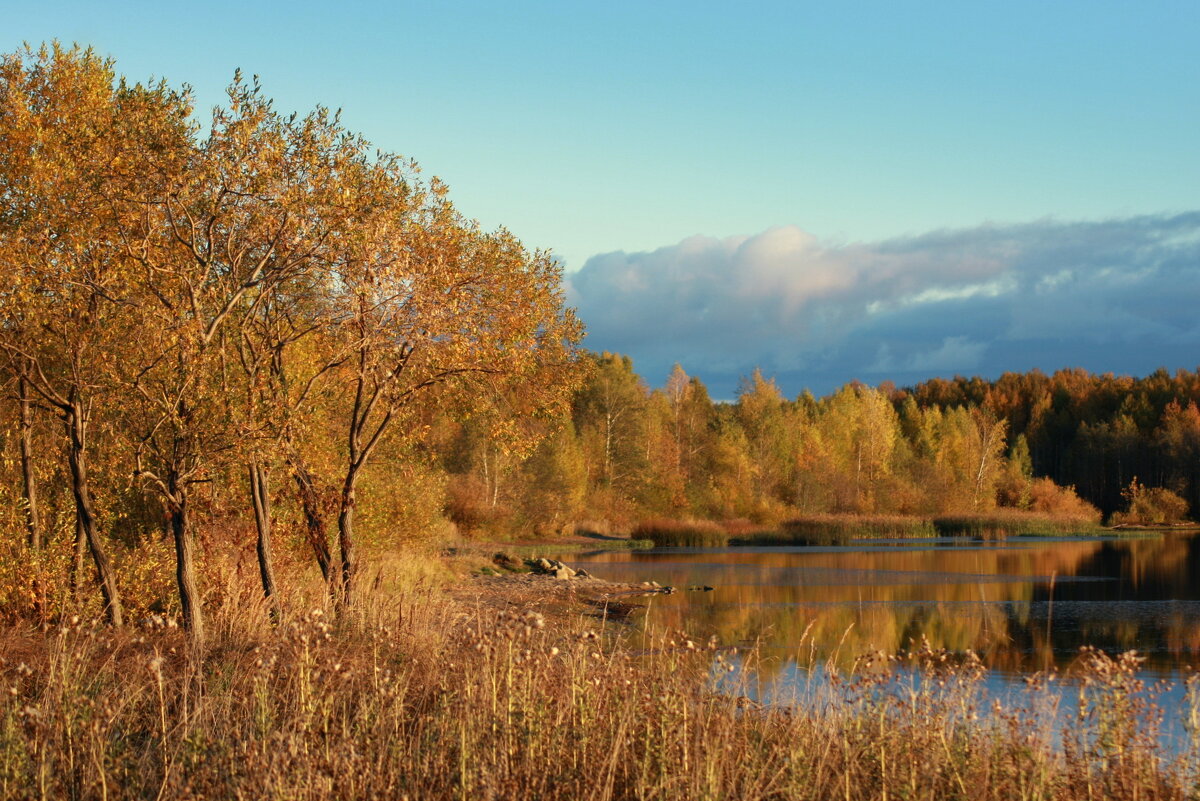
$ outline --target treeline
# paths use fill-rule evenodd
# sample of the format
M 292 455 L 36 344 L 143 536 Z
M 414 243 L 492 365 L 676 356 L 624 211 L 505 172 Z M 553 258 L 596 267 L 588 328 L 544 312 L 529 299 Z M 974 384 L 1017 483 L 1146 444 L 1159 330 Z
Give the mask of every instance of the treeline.
M 1164 488 L 1182 497 L 1193 511 L 1200 507 L 1200 371 L 1178 370 L 1173 376 L 1162 368 L 1145 378 L 1094 374 L 1073 368 L 1047 375 L 1037 370 L 1022 374 L 1008 372 L 993 382 L 977 378 L 932 379 L 908 390 L 889 393 L 901 409 L 910 397 L 918 408 L 981 407 L 1005 421 L 1011 437 L 1025 437 L 1035 474 L 1049 477 L 1058 483 L 1075 486 L 1080 494 L 1108 515 L 1126 506 L 1129 487 L 1135 478 L 1144 486 Z
M 506 231 L 486 232 L 456 211 L 439 181 L 422 179 L 415 163 L 374 150 L 323 108 L 304 116 L 279 114 L 257 84 L 237 76 L 207 125 L 196 124 L 189 94 L 167 84 L 130 84 L 93 52 L 54 46 L 7 55 L 0 62 L 0 366 L 8 392 L 3 510 L 8 540 L 3 558 L 5 606 L 45 607 L 69 584 L 80 593 L 96 579 L 105 614 L 119 626 L 129 605 L 163 604 L 165 591 L 149 591 L 171 563 L 183 622 L 197 642 L 203 639 L 202 563 L 245 547 L 245 529 L 228 521 L 254 520 L 251 538 L 265 596 L 276 595 L 275 527 L 290 514 L 299 523 L 284 533 L 300 537 L 339 607 L 353 603 L 363 540 L 392 511 L 403 526 L 405 504 L 434 497 L 408 469 L 407 451 L 423 438 L 432 410 L 483 409 L 499 400 L 508 415 L 528 419 L 562 416 L 581 370 L 575 347 L 582 328 L 562 302 L 560 269 L 546 253 L 531 253 Z
M 576 521 L 620 527 L 654 516 L 775 525 L 791 518 L 816 515 L 983 515 L 1003 508 L 1098 523 L 1101 513 L 1071 488 L 1037 472 L 1028 436 L 1021 430 L 1013 434 L 1003 409 L 964 398 L 935 402 L 922 394 L 925 385 L 909 392 L 850 383 L 821 400 L 807 393 L 790 400 L 760 371 L 743 380 L 735 402 L 713 402 L 704 384 L 676 365 L 663 387 L 653 390 L 634 371 L 629 357 L 609 353 L 593 355 L 593 370 L 575 396 L 571 416 L 560 431 L 542 442 L 527 461 L 509 460 L 470 422 L 449 426 L 439 449 L 449 479 L 448 514 L 462 529 L 554 532 Z

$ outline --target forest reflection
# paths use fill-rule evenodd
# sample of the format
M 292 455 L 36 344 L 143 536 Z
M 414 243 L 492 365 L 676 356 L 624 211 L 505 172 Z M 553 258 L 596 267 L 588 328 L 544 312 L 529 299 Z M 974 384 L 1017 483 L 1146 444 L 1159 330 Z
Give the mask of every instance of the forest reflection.
M 868 541 L 840 547 L 681 549 L 573 555 L 568 560 L 585 563 L 601 577 L 616 581 L 653 581 L 680 588 L 708 584 L 712 592 L 686 592 L 642 598 L 647 610 L 633 623 L 643 635 L 678 630 L 701 636 L 715 635 L 723 645 L 759 644 L 776 664 L 832 662 L 842 669 L 870 650 L 897 653 L 926 638 L 934 648 L 977 652 L 990 668 L 1010 674 L 1069 667 L 1084 644 L 1115 652 L 1136 649 L 1147 658 L 1146 669 L 1166 675 L 1200 662 L 1200 590 L 1193 578 L 1200 570 L 1200 537 L 1194 534 L 1170 534 L 1138 539 L 1073 538 L 1069 539 L 1015 538 L 997 544 L 962 540 Z

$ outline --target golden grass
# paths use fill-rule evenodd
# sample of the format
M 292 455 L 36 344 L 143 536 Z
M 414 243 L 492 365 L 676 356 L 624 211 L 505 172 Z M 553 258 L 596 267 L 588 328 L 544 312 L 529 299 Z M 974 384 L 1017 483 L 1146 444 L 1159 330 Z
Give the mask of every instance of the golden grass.
M 334 621 L 324 610 L 286 610 L 281 625 L 272 628 L 262 607 L 243 603 L 214 611 L 209 650 L 194 654 L 184 634 L 159 617 L 119 632 L 73 619 L 39 630 L 9 625 L 0 637 L 0 798 L 579 799 L 984 799 L 1189 798 L 1196 781 L 1197 751 L 1165 752 L 1157 736 L 1158 709 L 1139 700 L 1135 661 L 1089 653 L 1081 715 L 1059 716 L 1054 695 L 1037 686 L 990 707 L 982 693 L 979 662 L 921 649 L 907 659 L 914 672 L 898 683 L 888 677 L 892 662 L 879 656 L 862 661 L 854 674 L 803 690 L 793 701 L 761 707 L 754 699 L 753 666 L 760 654 L 738 654 L 674 634 L 636 653 L 589 616 L 552 616 L 455 600 L 425 575 L 418 587 L 371 591 L 352 615 Z M 1195 691 L 1184 713 L 1198 718 Z
M 719 524 L 711 521 L 695 520 L 679 520 L 667 518 L 655 518 L 639 522 L 631 532 L 631 539 L 650 540 L 658 547 L 725 547 L 729 542 L 729 535 L 725 528 Z

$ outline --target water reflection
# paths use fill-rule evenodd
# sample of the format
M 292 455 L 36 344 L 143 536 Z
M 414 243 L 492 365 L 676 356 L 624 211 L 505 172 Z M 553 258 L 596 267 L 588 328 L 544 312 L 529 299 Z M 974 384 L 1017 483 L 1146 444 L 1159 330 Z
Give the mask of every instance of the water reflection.
M 1200 567 L 1200 536 L 1179 534 L 1137 539 L 1015 538 L 999 544 L 953 540 L 866 541 L 847 546 L 659 550 L 568 555 L 567 561 L 584 563 L 599 576 L 616 581 L 654 581 L 671 586 L 710 585 L 711 593 L 687 592 L 645 599 L 648 609 L 638 624 L 643 632 L 682 630 L 701 635 L 715 635 L 724 643 L 757 643 L 776 656 L 775 665 L 825 663 L 848 667 L 858 655 L 876 649 L 893 654 L 926 637 L 934 648 L 977 651 L 990 668 L 1010 674 L 1070 665 L 1085 643 L 1111 651 L 1139 650 L 1152 674 L 1174 674 L 1186 665 L 1200 664 L 1200 588 L 1193 579 Z

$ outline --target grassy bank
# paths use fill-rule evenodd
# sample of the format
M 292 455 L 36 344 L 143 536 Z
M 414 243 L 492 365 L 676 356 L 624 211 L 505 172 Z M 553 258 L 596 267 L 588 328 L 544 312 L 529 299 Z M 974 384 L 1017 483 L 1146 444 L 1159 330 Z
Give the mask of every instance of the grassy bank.
M 1196 779 L 1194 764 L 1158 749 L 1155 708 L 1134 700 L 1133 663 L 1092 654 L 1084 713 L 1058 721 L 1054 695 L 1034 686 L 1015 699 L 984 709 L 978 664 L 924 651 L 911 660 L 927 678 L 901 693 L 885 692 L 881 657 L 864 661 L 858 673 L 781 706 L 760 707 L 736 677 L 759 657 L 718 650 L 678 634 L 636 654 L 585 617 L 544 617 L 537 611 L 503 611 L 452 600 L 438 590 L 370 598 L 352 619 L 337 621 L 318 611 L 289 614 L 277 629 L 264 624 L 257 608 L 219 614 L 208 652 L 194 655 L 181 632 L 154 618 L 139 628 L 116 632 L 76 622 L 37 632 L 8 628 L 0 639 L 0 795 L 6 798 L 145 798 L 700 799 L 1186 798 Z M 714 676 L 727 676 L 725 692 L 715 692 Z

